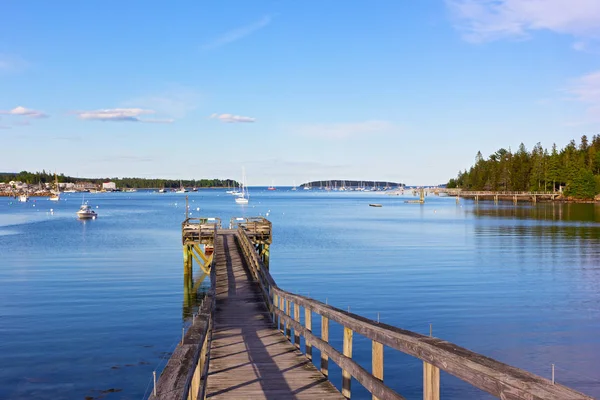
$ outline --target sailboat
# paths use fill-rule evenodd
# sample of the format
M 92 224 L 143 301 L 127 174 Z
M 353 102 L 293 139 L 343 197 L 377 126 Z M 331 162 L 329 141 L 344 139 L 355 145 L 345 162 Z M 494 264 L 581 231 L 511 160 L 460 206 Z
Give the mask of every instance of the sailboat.
M 248 204 L 249 200 L 249 195 L 248 190 L 246 186 L 246 180 L 245 171 L 243 168 L 242 173 L 241 193 L 235 198 L 235 202 L 238 204 Z
M 274 187 L 273 180 L 271 186 L 267 187 L 269 188 L 267 189 L 272 191 L 277 189 Z
M 180 179 L 180 189 L 175 192 L 176 193 L 186 193 L 189 191 L 182 185 L 182 181 Z
M 60 192 L 57 177 L 56 172 L 55 175 L 55 192 L 51 194 L 51 195 L 49 198 L 50 201 L 59 201 L 60 199 Z
M 292 189 L 290 190 L 295 191 L 297 190 L 296 184 L 294 179 L 294 183 Z

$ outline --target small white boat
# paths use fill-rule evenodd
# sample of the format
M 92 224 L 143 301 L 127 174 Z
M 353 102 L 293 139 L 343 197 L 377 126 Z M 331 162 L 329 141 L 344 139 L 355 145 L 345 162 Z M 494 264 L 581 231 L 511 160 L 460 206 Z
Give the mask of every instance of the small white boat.
M 166 193 L 166 189 L 164 188 L 162 188 L 158 190 L 158 193 Z
M 30 199 L 29 198 L 25 193 L 24 195 L 21 195 L 18 197 L 18 201 L 21 202 L 26 202 Z
M 51 201 L 59 201 L 60 199 L 60 194 L 58 193 L 54 194 L 52 194 L 48 199 Z
M 79 219 L 93 219 L 97 218 L 97 213 L 86 203 L 87 204 L 82 204 L 78 212 L 76 213 Z
M 248 190 L 246 186 L 246 182 L 245 169 L 243 169 L 241 188 L 241 192 L 239 193 L 235 199 L 236 204 L 248 204 L 249 202 L 249 195 Z

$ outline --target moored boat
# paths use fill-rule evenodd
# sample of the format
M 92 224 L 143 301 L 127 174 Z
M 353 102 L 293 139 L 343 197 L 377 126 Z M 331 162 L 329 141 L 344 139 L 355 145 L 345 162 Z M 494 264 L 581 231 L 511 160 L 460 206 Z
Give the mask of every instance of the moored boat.
M 97 218 L 97 214 L 91 207 L 91 206 L 86 203 L 81 205 L 80 209 L 76 213 L 79 219 L 93 219 Z

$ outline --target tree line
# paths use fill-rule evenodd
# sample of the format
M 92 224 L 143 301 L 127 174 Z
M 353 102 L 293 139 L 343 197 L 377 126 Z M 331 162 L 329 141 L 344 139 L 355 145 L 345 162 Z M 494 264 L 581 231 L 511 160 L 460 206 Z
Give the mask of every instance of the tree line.
M 161 179 L 131 178 L 126 177 L 122 178 L 78 178 L 65 175 L 61 173 L 56 176 L 59 183 L 69 183 L 88 182 L 100 185 L 104 182 L 115 182 L 118 188 L 177 188 L 181 185 L 188 187 L 228 187 L 239 186 L 237 181 L 229 179 L 210 179 L 188 180 Z M 29 184 L 50 183 L 54 183 L 55 179 L 55 174 L 44 171 L 38 172 L 33 172 L 23 171 L 16 173 L 0 173 L 0 182 L 19 181 Z
M 517 151 L 513 153 L 510 149 L 501 148 L 486 159 L 478 152 L 475 159 L 475 164 L 468 170 L 460 171 L 456 179 L 450 179 L 447 188 L 460 188 L 470 190 L 555 192 L 563 190 L 563 195 L 577 199 L 593 199 L 600 191 L 600 135 L 594 135 L 591 141 L 584 135 L 578 145 L 573 139 L 560 151 L 554 143 L 550 151 L 538 142 L 530 152 L 526 148 L 522 142 Z

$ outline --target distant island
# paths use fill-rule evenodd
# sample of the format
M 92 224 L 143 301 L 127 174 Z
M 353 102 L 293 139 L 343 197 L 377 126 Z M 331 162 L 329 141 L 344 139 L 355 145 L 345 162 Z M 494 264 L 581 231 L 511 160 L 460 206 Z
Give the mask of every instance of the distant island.
M 384 181 L 369 181 L 347 180 L 337 180 L 326 180 L 313 181 L 301 184 L 300 187 L 305 188 L 342 189 L 340 190 L 348 189 L 352 190 L 361 189 L 370 189 L 374 188 L 381 189 L 388 189 L 401 187 L 405 186 L 401 183 Z
M 599 199 L 600 187 L 600 135 L 594 135 L 590 143 L 584 134 L 578 146 L 573 139 L 563 148 L 558 150 L 555 143 L 550 150 L 537 143 L 529 153 L 522 142 L 516 152 L 502 148 L 492 154 L 486 160 L 479 151 L 475 159 L 475 163 L 469 170 L 459 171 L 457 178 L 449 180 L 446 188 L 459 188 L 467 190 L 486 191 L 515 191 L 538 192 L 554 192 L 561 193 L 563 200 L 586 200 Z
M 57 180 L 61 189 L 68 187 L 77 190 L 97 190 L 101 189 L 103 184 L 111 181 L 117 189 L 125 189 L 134 188 L 139 189 L 162 188 L 168 189 L 177 188 L 181 185 L 185 187 L 208 188 L 215 188 L 240 186 L 237 181 L 230 179 L 223 180 L 219 179 L 180 180 L 153 178 L 155 179 L 139 178 L 83 178 L 68 176 L 61 173 L 56 175 Z M 52 186 L 55 181 L 55 174 L 45 171 L 39 172 L 33 172 L 23 171 L 16 173 L 0 173 L 0 186 L 9 186 L 10 182 L 17 182 L 30 186 L 34 186 L 40 188 L 46 188 Z

